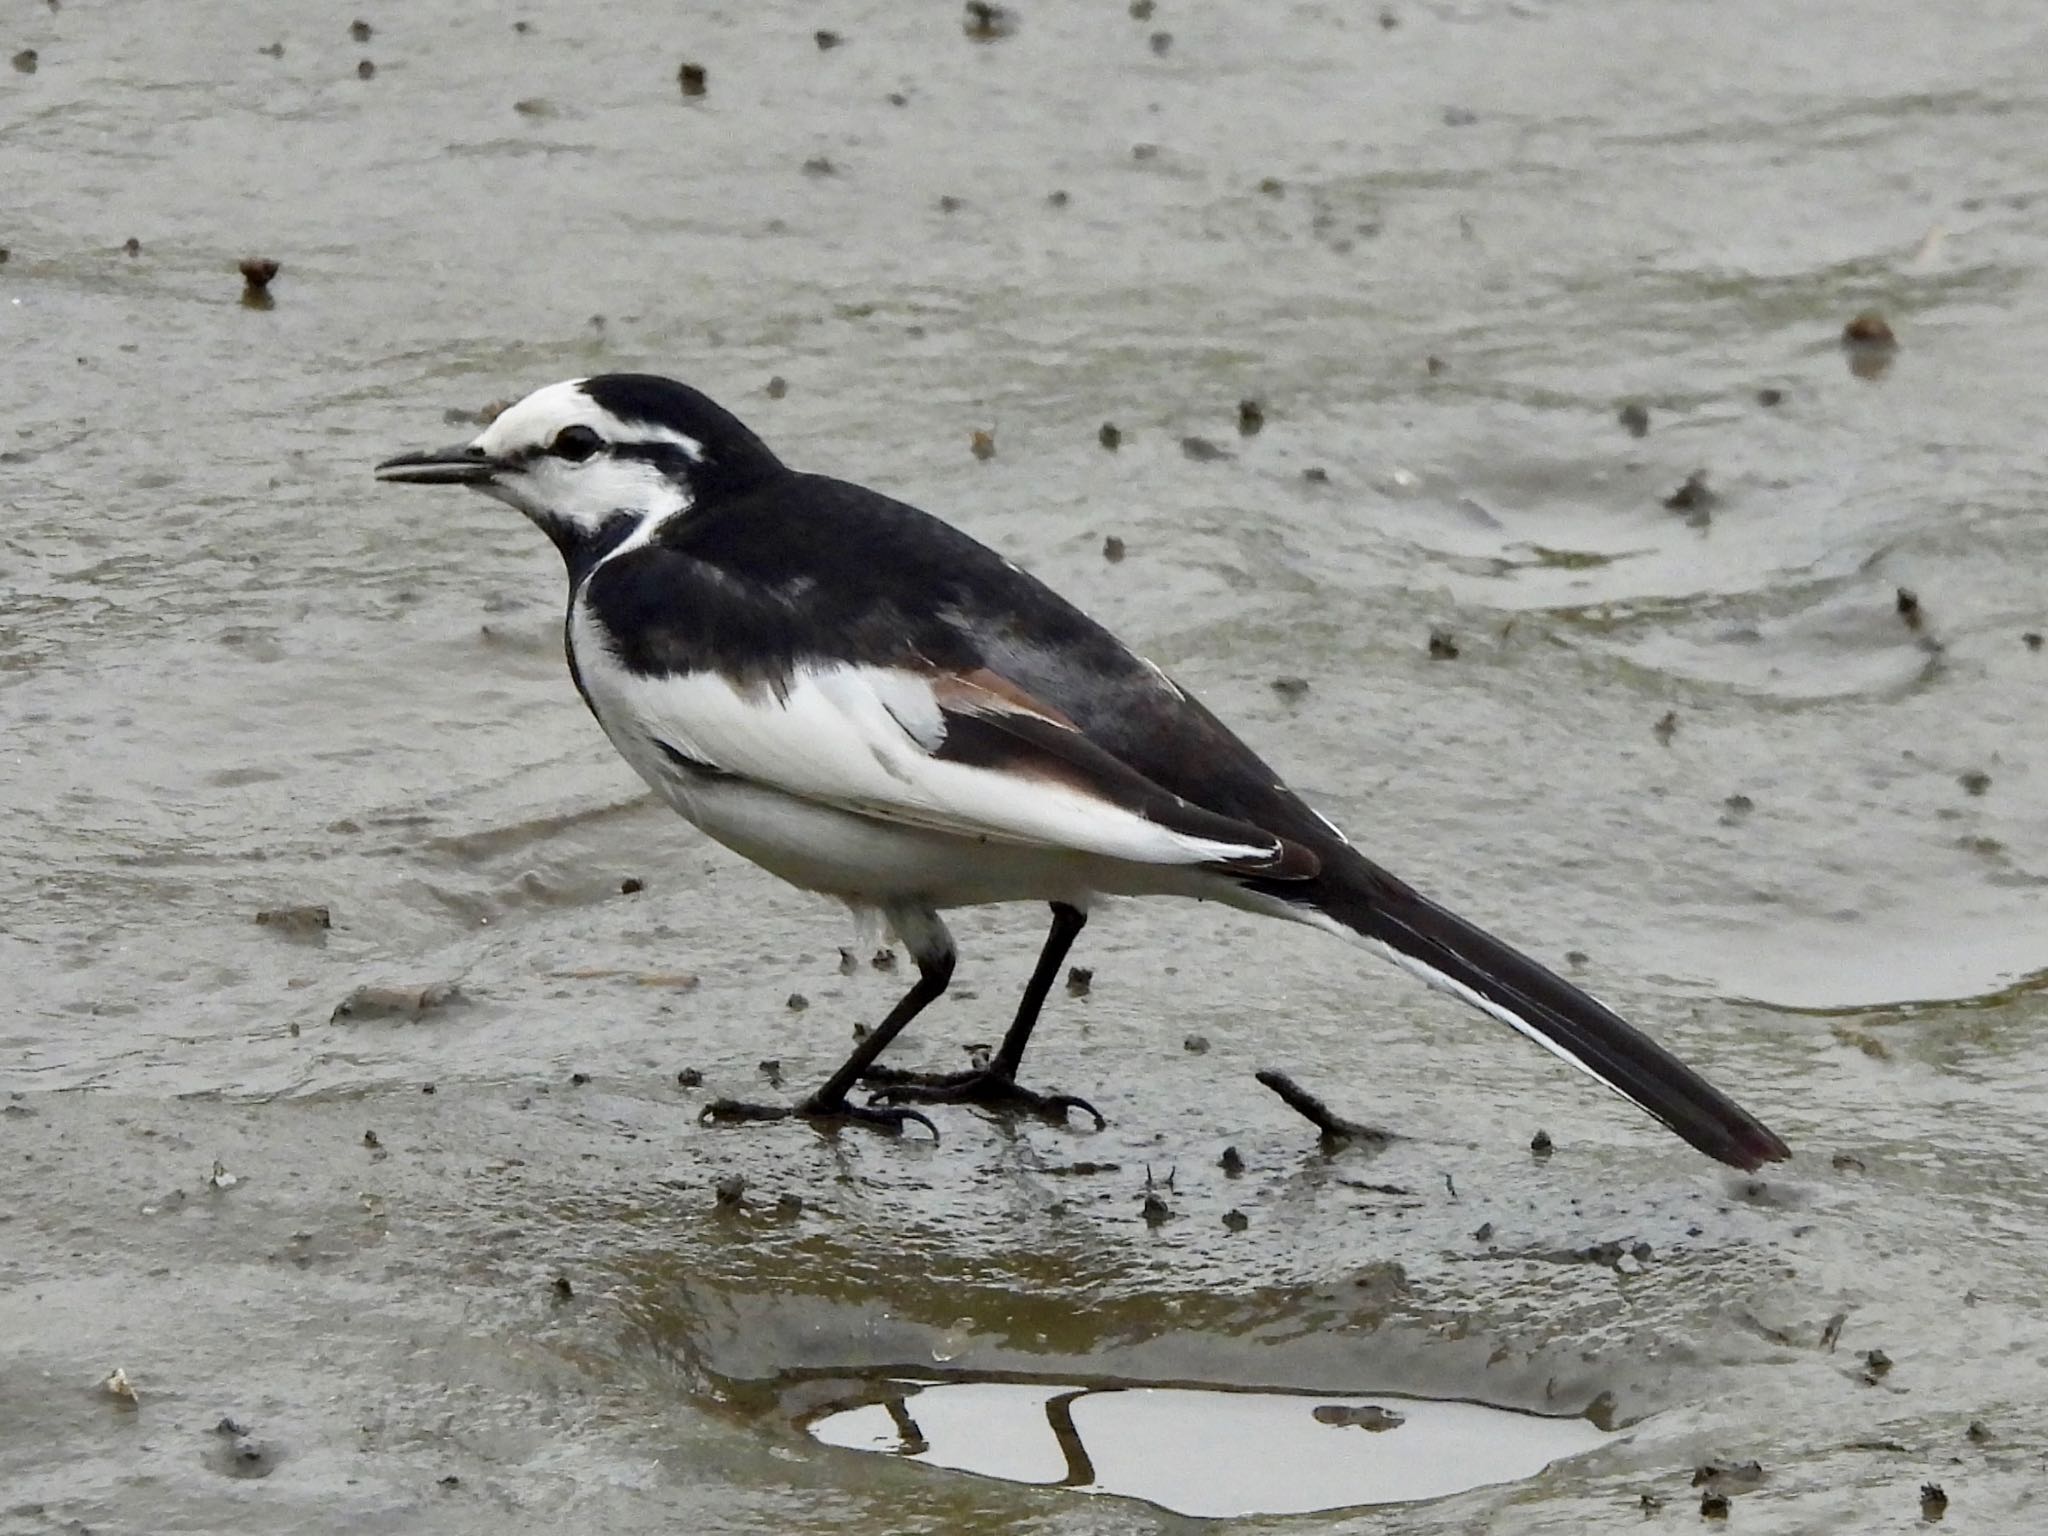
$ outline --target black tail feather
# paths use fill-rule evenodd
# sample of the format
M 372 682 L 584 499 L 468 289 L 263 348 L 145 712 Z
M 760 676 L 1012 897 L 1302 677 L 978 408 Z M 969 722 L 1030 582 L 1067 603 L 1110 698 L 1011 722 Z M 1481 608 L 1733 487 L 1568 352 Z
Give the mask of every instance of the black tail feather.
M 1777 1135 L 1665 1049 L 1589 995 L 1507 945 L 1359 858 L 1331 869 L 1309 886 L 1273 887 L 1272 894 L 1319 911 L 1434 986 L 1457 995 L 1545 1046 L 1646 1111 L 1699 1151 L 1745 1171 L 1789 1157 L 1789 1149 Z

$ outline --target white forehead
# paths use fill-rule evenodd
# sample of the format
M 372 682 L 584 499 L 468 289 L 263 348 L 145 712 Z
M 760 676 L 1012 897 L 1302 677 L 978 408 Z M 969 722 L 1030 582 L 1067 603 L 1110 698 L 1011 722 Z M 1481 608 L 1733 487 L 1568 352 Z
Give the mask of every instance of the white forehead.
M 694 462 L 703 459 L 702 443 L 685 433 L 644 421 L 625 421 L 601 406 L 584 390 L 585 379 L 574 379 L 539 388 L 501 412 L 471 444 L 494 458 L 511 456 L 523 449 L 546 447 L 565 428 L 575 424 L 589 427 L 608 443 L 664 443 L 675 447 Z

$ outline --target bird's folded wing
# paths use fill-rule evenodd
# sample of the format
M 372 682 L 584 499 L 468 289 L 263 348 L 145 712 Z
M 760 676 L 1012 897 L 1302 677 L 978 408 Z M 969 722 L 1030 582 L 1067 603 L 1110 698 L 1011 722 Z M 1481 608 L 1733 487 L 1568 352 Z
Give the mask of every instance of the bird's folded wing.
M 1320 866 L 1310 850 L 1241 821 L 1201 809 L 1133 770 L 1089 739 L 1062 716 L 985 670 L 965 674 L 916 668 L 800 662 L 778 686 L 737 683 L 712 670 L 612 679 L 631 691 L 631 713 L 669 754 L 799 797 L 881 819 L 975 838 L 1068 850 L 1138 863 L 1203 866 L 1267 878 L 1309 878 Z

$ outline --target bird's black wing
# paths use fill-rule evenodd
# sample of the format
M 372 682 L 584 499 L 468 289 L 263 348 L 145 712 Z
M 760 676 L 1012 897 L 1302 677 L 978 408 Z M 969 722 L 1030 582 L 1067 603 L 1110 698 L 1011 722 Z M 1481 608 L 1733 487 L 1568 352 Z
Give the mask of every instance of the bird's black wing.
M 913 652 L 935 667 L 963 673 L 986 669 L 1070 721 L 1093 747 L 1189 803 L 1316 849 L 1337 841 L 1329 826 L 1286 788 L 1279 775 L 1191 695 L 1051 588 L 965 533 L 909 505 L 856 485 L 819 476 L 791 475 L 751 494 L 678 520 L 662 540 L 782 601 L 779 632 L 746 639 L 781 665 L 809 656 L 894 665 Z

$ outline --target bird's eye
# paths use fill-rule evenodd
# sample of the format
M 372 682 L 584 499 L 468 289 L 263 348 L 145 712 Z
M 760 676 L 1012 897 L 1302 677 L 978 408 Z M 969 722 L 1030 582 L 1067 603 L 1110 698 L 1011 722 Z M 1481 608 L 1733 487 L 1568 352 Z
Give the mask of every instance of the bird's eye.
M 604 441 L 597 432 L 587 426 L 578 424 L 566 427 L 557 434 L 548 450 L 551 455 L 572 462 L 580 462 L 588 459 L 604 447 Z

